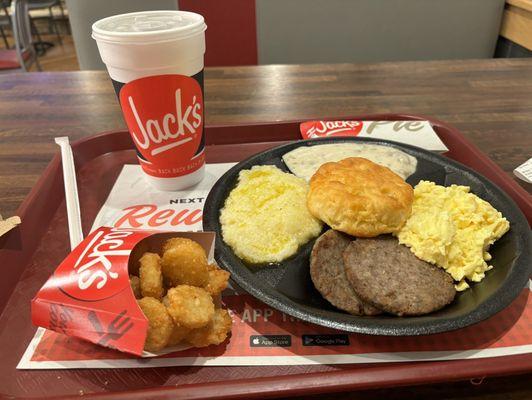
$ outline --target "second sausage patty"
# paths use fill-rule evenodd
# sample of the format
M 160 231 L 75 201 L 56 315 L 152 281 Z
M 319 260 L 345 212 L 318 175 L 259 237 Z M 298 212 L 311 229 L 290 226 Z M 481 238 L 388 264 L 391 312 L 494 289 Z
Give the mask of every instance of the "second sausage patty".
M 453 300 L 456 293 L 452 277 L 442 269 L 419 259 L 405 246 L 399 244 L 398 240 L 388 235 L 370 239 L 358 239 L 350 243 L 343 254 L 346 274 L 350 283 L 360 298 L 384 311 L 397 315 L 423 315 L 437 310 L 448 304 Z

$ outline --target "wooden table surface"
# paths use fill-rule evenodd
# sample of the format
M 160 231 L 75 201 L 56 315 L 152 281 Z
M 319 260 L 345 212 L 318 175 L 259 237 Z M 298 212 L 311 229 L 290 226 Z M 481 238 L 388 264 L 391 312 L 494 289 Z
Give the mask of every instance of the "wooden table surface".
M 503 168 L 513 178 L 511 170 L 532 156 L 532 59 L 413 62 L 354 65 L 349 64 L 331 65 L 237 67 L 206 69 L 205 74 L 206 124 L 223 124 L 315 118 L 389 112 L 423 114 L 451 123 Z M 14 215 L 18 207 L 58 148 L 52 140 L 57 136 L 68 136 L 73 140 L 103 131 L 126 128 L 110 80 L 105 72 L 65 72 L 0 75 L 0 213 L 5 217 Z M 389 398 L 398 399 L 449 398 L 472 399 L 532 399 L 530 375 L 488 379 L 483 382 L 469 382 L 366 392 L 360 392 L 356 397 L 366 399 Z M 330 396 L 330 398 L 349 398 L 348 394 Z M 520 182 L 530 193 L 532 186 Z
M 281 66 L 214 68 L 205 70 L 206 124 L 224 124 L 353 115 L 364 113 L 412 113 L 428 115 L 453 124 L 511 175 L 513 169 L 532 156 L 532 60 L 500 59 L 493 60 L 386 63 L 359 65 L 343 64 L 337 65 Z M 52 137 L 66 135 L 74 139 L 107 130 L 126 128 L 110 81 L 106 72 L 35 73 L 0 75 L 0 212 L 4 217 L 13 215 L 57 149 Z M 524 184 L 530 192 L 532 186 Z

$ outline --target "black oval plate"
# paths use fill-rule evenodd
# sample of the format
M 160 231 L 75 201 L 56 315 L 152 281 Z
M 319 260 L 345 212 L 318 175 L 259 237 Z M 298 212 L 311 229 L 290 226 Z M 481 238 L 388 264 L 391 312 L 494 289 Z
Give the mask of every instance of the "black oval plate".
M 484 177 L 455 161 L 419 148 L 388 141 L 365 138 L 326 138 L 294 142 L 265 151 L 237 164 L 219 179 L 207 197 L 204 209 L 203 224 L 204 230 L 216 232 L 215 258 L 220 266 L 230 271 L 233 280 L 253 296 L 276 309 L 299 319 L 339 330 L 378 335 L 418 335 L 450 331 L 482 321 L 500 311 L 511 303 L 525 286 L 532 272 L 531 238 L 529 226 L 522 212 L 504 192 Z M 510 221 L 510 230 L 489 249 L 493 257 L 491 263 L 494 267 L 479 284 L 473 284 L 469 290 L 457 294 L 453 303 L 441 310 L 424 316 L 414 317 L 373 316 L 369 317 L 353 316 L 336 309 L 325 300 L 313 286 L 309 271 L 309 256 L 314 240 L 301 247 L 296 255 L 278 264 L 258 266 L 246 264 L 234 254 L 231 248 L 222 241 L 219 213 L 228 195 L 235 185 L 240 170 L 250 168 L 255 165 L 274 165 L 285 171 L 290 172 L 282 160 L 282 155 L 295 148 L 335 142 L 365 142 L 395 147 L 417 158 L 418 162 L 416 173 L 408 178 L 407 182 L 413 186 L 421 180 L 429 180 L 444 186 L 455 184 L 470 186 L 472 192 L 490 203 Z

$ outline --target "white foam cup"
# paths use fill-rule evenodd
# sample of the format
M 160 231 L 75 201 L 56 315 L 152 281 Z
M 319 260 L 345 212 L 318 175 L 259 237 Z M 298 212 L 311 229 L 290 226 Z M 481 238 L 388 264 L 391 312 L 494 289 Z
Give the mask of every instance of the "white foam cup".
M 121 14 L 102 19 L 92 25 L 92 36 L 96 41 L 102 59 L 106 66 L 120 100 L 122 111 L 137 150 L 139 161 L 149 182 L 159 190 L 178 190 L 197 184 L 204 176 L 204 151 L 203 76 L 206 26 L 201 15 L 190 12 L 171 10 L 161 10 Z

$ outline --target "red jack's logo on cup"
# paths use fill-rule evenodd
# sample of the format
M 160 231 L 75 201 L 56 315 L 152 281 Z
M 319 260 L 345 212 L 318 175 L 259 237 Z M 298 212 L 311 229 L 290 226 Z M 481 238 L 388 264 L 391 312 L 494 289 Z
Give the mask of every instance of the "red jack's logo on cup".
M 307 121 L 300 124 L 300 130 L 303 138 L 307 139 L 332 136 L 357 136 L 361 131 L 364 124 L 360 121 Z
M 129 284 L 128 278 L 115 269 L 122 263 L 127 263 L 131 250 L 135 243 L 128 239 L 135 232 L 128 230 L 113 228 L 107 231 L 101 230 L 96 232 L 81 251 L 74 263 L 64 263 L 56 270 L 55 275 L 60 288 L 63 292 L 76 299 L 84 301 L 93 301 L 102 300 L 113 296 Z
M 204 162 L 204 153 L 203 128 L 204 124 L 203 109 L 203 96 L 201 86 L 194 78 L 181 75 L 158 75 L 138 79 L 125 84 L 120 91 L 120 101 L 124 116 L 131 135 L 138 151 L 138 156 L 142 167 L 147 174 L 158 177 L 175 177 L 188 174 L 200 168 Z

